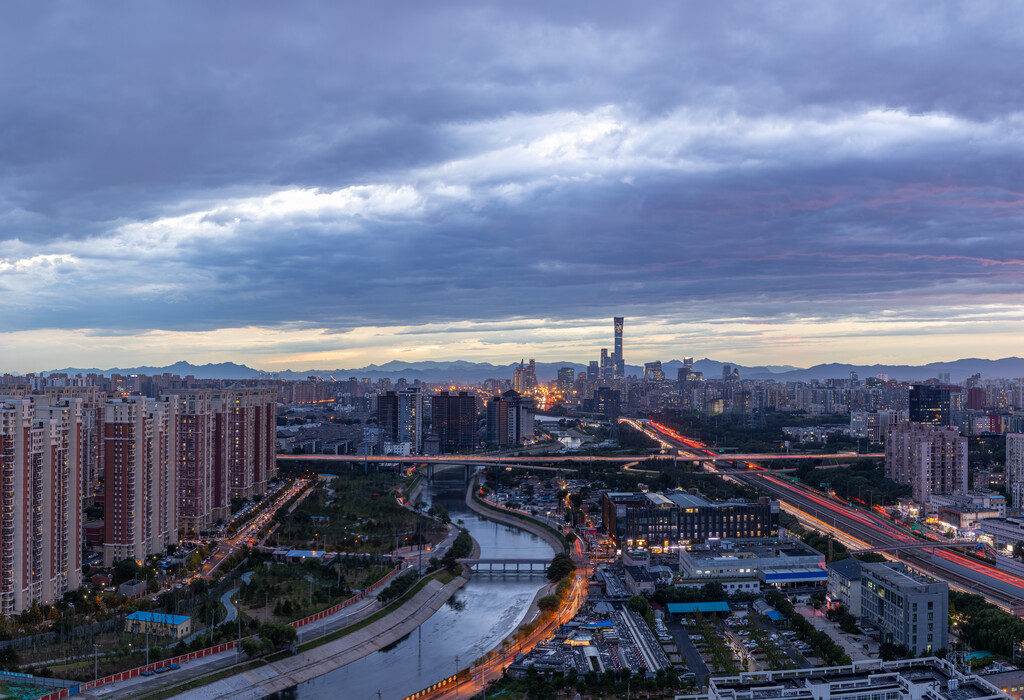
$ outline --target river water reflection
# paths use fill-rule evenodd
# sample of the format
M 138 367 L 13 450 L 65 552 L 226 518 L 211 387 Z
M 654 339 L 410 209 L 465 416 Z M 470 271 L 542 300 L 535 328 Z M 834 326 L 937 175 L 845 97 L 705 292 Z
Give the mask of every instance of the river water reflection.
M 348 700 L 399 700 L 455 672 L 457 665 L 462 666 L 493 648 L 519 624 L 535 594 L 545 582 L 543 576 L 479 574 L 473 577 L 447 604 L 407 637 L 388 648 L 271 697 L 280 699 L 295 698 L 302 700 L 341 698 Z M 461 520 L 480 545 L 482 558 L 550 558 L 553 552 L 550 546 L 534 535 L 482 519 L 466 507 L 464 500 L 465 484 L 462 479 L 443 479 L 450 473 L 442 475 L 424 490 L 422 498 L 430 504 L 438 503 L 447 509 L 453 521 Z

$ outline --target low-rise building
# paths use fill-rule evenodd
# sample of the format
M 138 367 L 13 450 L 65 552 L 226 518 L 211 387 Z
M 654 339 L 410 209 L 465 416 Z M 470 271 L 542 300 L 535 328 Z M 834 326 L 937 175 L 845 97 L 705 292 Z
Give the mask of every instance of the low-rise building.
M 798 540 L 774 538 L 760 538 L 747 540 L 723 540 L 712 545 L 679 550 L 680 572 L 684 578 L 701 580 L 758 578 L 763 584 L 782 587 L 803 584 L 819 585 L 826 583 L 827 575 L 824 566 L 824 555 Z
M 831 608 L 840 605 L 845 606 L 850 613 L 859 618 L 861 614 L 861 561 L 855 558 L 851 557 L 829 564 L 827 568 L 827 591 L 826 604 Z
M 191 632 L 191 618 L 187 616 L 150 612 L 137 611 L 125 617 L 125 631 L 134 634 L 152 634 L 158 637 L 172 637 L 176 639 L 181 639 L 188 636 Z
M 1024 519 L 1010 517 L 1006 518 L 991 518 L 980 520 L 976 528 L 993 543 L 994 547 L 1001 548 L 1024 541 Z
M 632 595 L 654 594 L 656 578 L 646 569 L 639 566 L 624 566 L 624 577 L 627 588 Z
M 982 511 L 995 511 L 996 515 L 985 517 L 1006 517 L 1006 498 L 997 492 L 986 488 L 971 490 L 964 494 L 933 494 L 929 500 L 929 506 L 932 512 L 937 512 L 940 508 L 949 506 L 972 507 Z
M 708 700 L 983 700 L 1007 699 L 1011 697 L 981 676 L 962 673 L 946 660 L 930 658 L 886 662 L 878 660 L 856 662 L 847 666 L 743 673 L 737 676 L 709 678 Z

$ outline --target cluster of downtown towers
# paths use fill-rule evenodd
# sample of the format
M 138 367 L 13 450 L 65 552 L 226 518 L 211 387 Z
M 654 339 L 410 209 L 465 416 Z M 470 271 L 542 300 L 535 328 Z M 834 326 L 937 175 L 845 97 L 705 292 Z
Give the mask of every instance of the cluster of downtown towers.
M 53 602 L 82 584 L 82 543 L 91 533 L 103 548 L 105 566 L 126 558 L 141 560 L 177 542 L 180 535 L 195 535 L 229 516 L 232 496 L 249 497 L 266 492 L 268 481 L 276 475 L 276 390 L 270 387 L 158 390 L 147 396 L 122 391 L 123 387 L 21 385 L 8 383 L 0 388 L 0 499 L 4 511 L 0 527 L 0 614 L 13 615 L 35 603 Z M 90 498 L 103 505 L 104 523 L 89 534 L 83 515 L 83 501 Z

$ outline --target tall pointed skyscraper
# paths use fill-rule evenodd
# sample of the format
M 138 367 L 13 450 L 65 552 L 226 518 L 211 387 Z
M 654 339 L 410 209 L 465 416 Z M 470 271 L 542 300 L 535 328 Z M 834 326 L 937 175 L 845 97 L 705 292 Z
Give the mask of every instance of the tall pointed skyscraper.
M 614 351 L 613 355 L 614 377 L 619 380 L 624 377 L 623 340 L 623 335 L 624 317 L 614 317 Z

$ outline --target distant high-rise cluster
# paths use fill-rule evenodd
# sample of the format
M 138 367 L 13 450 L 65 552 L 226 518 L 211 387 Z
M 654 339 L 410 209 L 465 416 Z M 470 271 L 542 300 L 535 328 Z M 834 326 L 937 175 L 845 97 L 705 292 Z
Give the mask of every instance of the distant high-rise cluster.
M 623 353 L 623 341 L 624 317 L 614 317 L 613 321 L 614 325 L 614 352 L 613 357 L 614 379 L 622 379 L 625 375 L 625 367 Z

